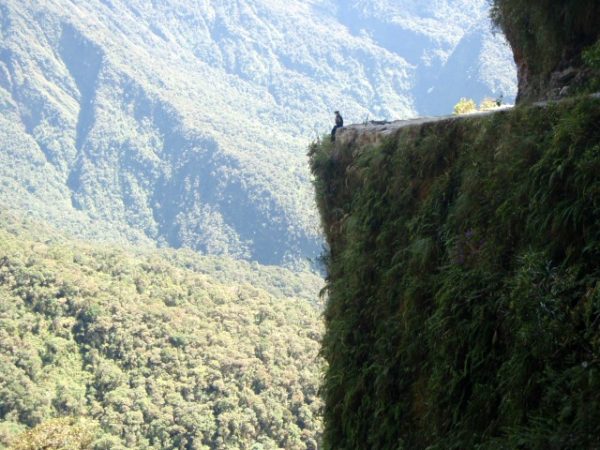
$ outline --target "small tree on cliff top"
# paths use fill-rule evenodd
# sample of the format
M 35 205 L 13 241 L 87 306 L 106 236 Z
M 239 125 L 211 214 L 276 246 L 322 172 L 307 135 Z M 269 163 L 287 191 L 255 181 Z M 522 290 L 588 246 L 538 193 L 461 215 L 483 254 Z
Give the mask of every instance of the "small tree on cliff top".
M 454 107 L 453 110 L 454 114 L 458 115 L 463 114 L 471 113 L 477 111 L 477 107 L 475 102 L 471 99 L 468 99 L 463 97 L 459 101 Z

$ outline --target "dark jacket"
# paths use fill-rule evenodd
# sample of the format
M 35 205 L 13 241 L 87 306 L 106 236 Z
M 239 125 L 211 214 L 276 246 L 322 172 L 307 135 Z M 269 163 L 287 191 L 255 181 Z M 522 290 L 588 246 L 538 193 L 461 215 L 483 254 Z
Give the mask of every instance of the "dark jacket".
M 337 127 L 343 127 L 343 120 L 342 116 L 338 113 L 337 112 L 335 119 L 335 123 Z

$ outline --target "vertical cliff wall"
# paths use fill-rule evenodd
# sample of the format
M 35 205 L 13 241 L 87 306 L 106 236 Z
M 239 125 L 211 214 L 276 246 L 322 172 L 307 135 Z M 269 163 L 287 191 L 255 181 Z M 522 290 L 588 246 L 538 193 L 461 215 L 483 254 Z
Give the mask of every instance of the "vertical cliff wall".
M 595 0 L 493 0 L 493 19 L 506 36 L 512 48 L 518 71 L 519 89 L 517 102 L 559 98 L 585 89 L 589 82 L 599 74 L 598 66 L 594 69 L 585 63 L 585 53 L 600 39 L 600 2 Z
M 569 449 L 600 448 L 600 283 L 600 99 L 583 97 L 543 107 L 521 107 L 492 114 L 412 123 L 349 127 L 340 133 L 335 146 L 328 141 L 312 146 L 309 152 L 324 230 L 329 244 L 329 298 L 325 314 L 327 328 L 322 351 L 329 364 L 323 389 L 325 400 L 325 449 Z

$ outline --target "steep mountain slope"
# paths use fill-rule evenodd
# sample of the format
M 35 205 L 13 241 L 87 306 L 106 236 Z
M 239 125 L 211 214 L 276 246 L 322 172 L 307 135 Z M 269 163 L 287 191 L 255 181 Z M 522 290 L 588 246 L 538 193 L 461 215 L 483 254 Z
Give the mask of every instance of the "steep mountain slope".
M 422 112 L 448 111 L 459 96 L 494 94 L 510 85 L 510 77 L 482 59 L 480 47 L 501 45 L 480 28 L 487 22 L 486 2 L 442 1 L 439 10 L 410 1 L 399 2 L 369 1 L 346 2 L 326 0 L 280 2 L 272 0 L 230 0 L 224 1 L 160 0 L 150 3 L 140 0 L 52 0 L 45 2 L 2 0 L 0 10 L 0 201 L 8 207 L 23 209 L 88 238 L 129 239 L 251 259 L 270 264 L 290 264 L 320 251 L 320 239 L 303 149 L 316 128 L 326 129 L 332 108 L 343 109 L 349 121 L 410 116 Z M 465 66 L 474 68 L 473 84 L 462 84 Z M 510 57 L 506 48 L 500 57 L 504 66 Z

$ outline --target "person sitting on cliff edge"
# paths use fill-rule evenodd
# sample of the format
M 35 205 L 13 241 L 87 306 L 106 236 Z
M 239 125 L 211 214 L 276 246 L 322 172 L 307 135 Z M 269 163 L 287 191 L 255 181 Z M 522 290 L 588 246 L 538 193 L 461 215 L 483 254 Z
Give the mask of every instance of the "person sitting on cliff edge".
M 335 125 L 332 130 L 331 133 L 331 138 L 332 142 L 335 142 L 335 138 L 337 129 L 343 127 L 343 119 L 339 111 L 335 111 Z

